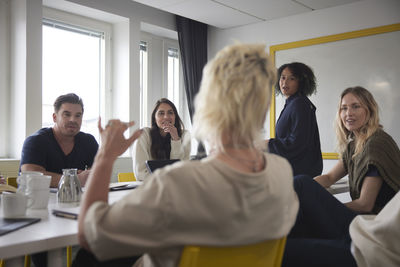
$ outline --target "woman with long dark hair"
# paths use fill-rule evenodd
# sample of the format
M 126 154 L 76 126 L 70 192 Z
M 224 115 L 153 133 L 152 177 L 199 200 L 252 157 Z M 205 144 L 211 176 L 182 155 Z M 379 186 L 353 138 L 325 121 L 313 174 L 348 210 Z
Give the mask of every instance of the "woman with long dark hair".
M 142 181 L 147 177 L 149 173 L 145 165 L 145 161 L 149 160 L 178 159 L 184 160 L 189 159 L 191 147 L 190 136 L 189 132 L 184 129 L 183 123 L 178 114 L 176 107 L 171 101 L 166 98 L 162 98 L 157 101 L 151 116 L 151 128 L 145 127 L 141 136 L 134 145 L 132 158 L 133 160 L 133 168 L 136 178 Z

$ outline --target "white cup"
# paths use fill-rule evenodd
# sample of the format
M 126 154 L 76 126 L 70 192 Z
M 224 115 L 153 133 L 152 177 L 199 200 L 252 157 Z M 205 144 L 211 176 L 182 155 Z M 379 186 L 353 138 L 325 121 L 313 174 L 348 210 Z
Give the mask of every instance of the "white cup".
M 18 193 L 3 192 L 1 196 L 1 202 L 3 214 L 4 219 L 5 218 L 12 218 L 21 217 L 25 216 L 27 207 L 27 196 L 21 193 L 16 192 Z
M 51 180 L 51 176 L 47 175 L 32 174 L 28 174 L 26 180 L 26 191 L 31 190 L 36 190 L 47 189 L 49 190 Z
M 26 181 L 26 185 L 25 194 L 28 198 L 28 208 L 33 209 L 46 209 L 48 205 L 48 202 L 50 194 L 50 188 L 51 176 L 32 174 L 28 174 Z
M 22 171 L 17 178 L 18 187 L 17 192 L 25 193 L 26 189 L 26 182 L 28 175 L 43 175 L 43 173 L 34 171 Z
M 47 208 L 49 199 L 50 193 L 49 189 L 40 189 L 38 190 L 27 190 L 26 195 L 28 199 L 28 208 L 31 209 L 45 209 Z

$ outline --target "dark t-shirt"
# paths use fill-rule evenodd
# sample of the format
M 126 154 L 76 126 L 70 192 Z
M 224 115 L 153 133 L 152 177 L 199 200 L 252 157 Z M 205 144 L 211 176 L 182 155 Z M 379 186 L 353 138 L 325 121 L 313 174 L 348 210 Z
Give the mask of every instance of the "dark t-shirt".
M 396 193 L 382 178 L 382 184 L 379 192 L 375 202 L 375 205 L 381 208 L 382 208 L 393 198 Z M 365 176 L 365 177 L 370 176 L 377 176 L 381 177 L 377 168 L 373 165 L 368 165 L 368 170 Z
M 47 171 L 62 174 L 62 169 L 69 168 L 75 168 L 83 170 L 87 167 L 91 167 L 98 149 L 98 143 L 92 135 L 80 132 L 75 136 L 75 143 L 71 152 L 67 155 L 65 155 L 55 138 L 53 133 L 52 128 L 43 128 L 38 131 L 26 139 L 23 146 L 20 167 L 24 164 L 35 164 L 44 167 Z

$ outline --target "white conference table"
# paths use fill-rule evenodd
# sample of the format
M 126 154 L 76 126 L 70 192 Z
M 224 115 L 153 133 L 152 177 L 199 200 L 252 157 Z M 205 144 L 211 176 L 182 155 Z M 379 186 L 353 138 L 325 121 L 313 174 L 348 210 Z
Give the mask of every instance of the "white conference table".
M 40 217 L 41 221 L 37 223 L 30 225 L 10 233 L 0 236 L 0 259 L 6 259 L 6 267 L 19 266 L 24 266 L 24 255 L 45 251 L 48 251 L 48 266 L 55 267 L 62 266 L 66 259 L 62 257 L 62 250 L 69 246 L 77 245 L 78 241 L 77 237 L 78 227 L 77 220 L 63 218 L 57 217 L 52 214 L 53 209 L 69 211 L 75 213 L 79 213 L 79 206 L 71 207 L 58 204 L 55 193 L 50 193 L 49 204 L 47 210 L 28 210 L 26 217 Z M 130 190 L 122 190 L 109 193 L 109 203 L 111 204 L 132 191 Z M 333 195 L 343 203 L 351 200 L 348 192 Z M 0 216 L 2 217 L 1 204 L 0 206 Z
M 50 193 L 49 204 L 47 210 L 28 210 L 25 217 L 40 217 L 41 221 L 4 235 L 0 236 L 0 258 L 6 261 L 6 267 L 17 266 L 23 266 L 24 259 L 24 255 L 40 252 L 48 251 L 48 266 L 56 267 L 61 266 L 66 259 L 62 257 L 62 249 L 68 246 L 77 245 L 79 240 L 77 239 L 78 225 L 77 220 L 57 217 L 52 214 L 53 209 L 63 210 L 78 213 L 80 208 L 76 206 L 61 205 L 57 203 L 56 197 L 56 193 Z M 122 190 L 109 193 L 109 202 L 110 204 L 121 198 L 133 190 Z M 0 205 L 0 216 L 2 217 L 2 211 Z

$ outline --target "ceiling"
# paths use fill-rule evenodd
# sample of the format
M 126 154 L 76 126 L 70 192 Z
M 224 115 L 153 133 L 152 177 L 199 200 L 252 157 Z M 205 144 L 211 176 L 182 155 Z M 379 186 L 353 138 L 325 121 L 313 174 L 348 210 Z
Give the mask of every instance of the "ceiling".
M 317 10 L 342 5 L 362 0 L 131 0 L 133 1 L 185 17 L 211 25 L 223 29 L 251 24 L 275 19 L 303 13 L 310 12 Z

